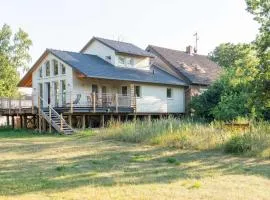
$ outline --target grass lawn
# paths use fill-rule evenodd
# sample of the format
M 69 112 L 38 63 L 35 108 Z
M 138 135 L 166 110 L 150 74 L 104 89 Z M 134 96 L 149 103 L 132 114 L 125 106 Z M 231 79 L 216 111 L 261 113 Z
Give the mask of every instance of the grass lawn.
M 212 199 L 270 199 L 270 160 L 263 160 L 252 158 L 232 156 L 215 151 L 186 151 L 154 146 L 150 146 L 105 140 L 101 142 L 100 137 L 79 135 L 69 136 L 41 135 L 35 135 L 28 133 L 0 130 L 0 199 L 103 199 Z

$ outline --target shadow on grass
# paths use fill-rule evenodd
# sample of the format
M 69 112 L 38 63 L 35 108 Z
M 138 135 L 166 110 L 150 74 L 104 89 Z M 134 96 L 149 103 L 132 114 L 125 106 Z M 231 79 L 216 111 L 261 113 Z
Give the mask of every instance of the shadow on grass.
M 70 146 L 72 148 L 69 153 L 73 155 L 66 157 L 61 155 L 61 152 L 55 152 L 56 156 L 52 158 L 42 157 L 38 157 L 10 159 L 0 159 L 0 195 L 16 195 L 30 192 L 45 191 L 62 191 L 83 186 L 110 186 L 126 184 L 131 185 L 155 183 L 164 184 L 180 180 L 189 179 L 200 179 L 206 177 L 213 177 L 222 174 L 230 174 L 255 175 L 264 177 L 270 179 L 270 165 L 268 161 L 259 162 L 255 159 L 234 157 L 215 151 L 178 151 L 174 149 L 151 147 L 142 148 L 141 146 L 132 144 L 108 141 L 101 142 L 91 138 L 84 138 L 82 139 L 74 137 L 73 140 L 50 142 L 43 144 L 32 144 L 28 142 L 26 146 L 22 146 L 21 150 L 28 154 L 32 151 L 25 151 L 24 148 L 29 149 L 37 148 L 49 150 L 53 154 L 56 147 L 66 148 Z M 76 155 L 76 151 L 81 151 L 87 149 L 90 151 L 82 155 Z M 12 153 L 13 147 L 7 147 Z M 15 153 L 19 151 L 16 148 Z M 96 151 L 90 152 L 94 149 Z

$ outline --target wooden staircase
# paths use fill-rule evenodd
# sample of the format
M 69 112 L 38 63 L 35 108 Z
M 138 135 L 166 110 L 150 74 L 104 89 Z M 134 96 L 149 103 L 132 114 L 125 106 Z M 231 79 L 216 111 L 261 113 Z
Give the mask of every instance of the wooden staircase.
M 48 122 L 50 129 L 50 133 L 51 131 L 51 127 L 53 127 L 57 132 L 67 134 L 65 135 L 69 135 L 75 132 L 71 127 L 71 126 L 67 124 L 67 123 L 62 116 L 63 115 L 58 115 L 60 114 L 56 112 L 51 105 L 47 105 L 49 106 L 45 108 L 39 108 L 39 115 L 43 118 Z M 40 99 L 44 102 L 44 101 L 41 97 Z

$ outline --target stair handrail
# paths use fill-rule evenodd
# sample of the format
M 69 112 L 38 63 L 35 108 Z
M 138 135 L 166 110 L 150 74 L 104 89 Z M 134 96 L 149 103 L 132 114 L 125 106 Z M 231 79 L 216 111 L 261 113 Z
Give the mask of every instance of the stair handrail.
M 73 131 L 74 131 L 72 127 L 63 119 L 64 118 L 60 116 L 62 115 L 59 115 L 57 111 L 55 111 L 55 109 L 46 101 L 40 96 L 39 97 L 42 102 L 43 100 L 43 104 L 41 105 L 44 105 L 44 102 L 47 104 L 49 109 L 59 118 L 61 123 L 64 124 Z M 62 127 L 64 126 L 60 127 L 61 132 L 62 131 Z M 52 119 L 49 120 L 52 121 Z

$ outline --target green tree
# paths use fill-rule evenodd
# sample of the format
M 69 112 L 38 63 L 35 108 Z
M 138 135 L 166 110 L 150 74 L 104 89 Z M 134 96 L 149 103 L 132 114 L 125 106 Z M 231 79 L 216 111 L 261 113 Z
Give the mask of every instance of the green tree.
M 260 64 L 258 68 L 259 72 L 253 84 L 254 88 L 253 105 L 255 106 L 258 113 L 263 113 L 265 118 L 270 119 L 270 0 L 246 0 L 247 5 L 247 9 L 250 13 L 254 15 L 254 19 L 260 24 L 259 34 L 256 39 L 255 44 L 258 52 L 258 56 L 260 60 Z
M 252 45 L 244 44 L 220 44 L 211 54 L 211 58 L 215 58 L 216 62 L 225 64 L 224 72 L 218 80 L 203 94 L 194 98 L 191 103 L 191 106 L 195 112 L 195 115 L 209 119 L 229 120 L 232 120 L 238 117 L 244 117 L 252 113 L 251 95 L 253 92 L 253 88 L 251 84 L 254 80 L 258 71 L 257 68 L 259 60 L 256 56 L 256 52 Z M 237 57 L 230 51 L 236 51 Z
M 209 54 L 210 59 L 217 63 L 218 64 L 222 67 L 227 68 L 234 66 L 236 62 L 244 57 L 248 56 L 252 50 L 253 47 L 249 44 L 241 44 L 241 43 L 236 45 L 231 43 L 222 43 L 211 52 Z
M 32 42 L 29 38 L 28 34 L 21 29 L 13 35 L 10 26 L 4 24 L 0 30 L 0 96 L 10 97 L 16 94 L 17 88 L 16 86 L 19 80 L 19 76 L 18 69 L 28 70 L 28 65 L 31 59 L 29 53 L 29 49 L 32 44 Z

